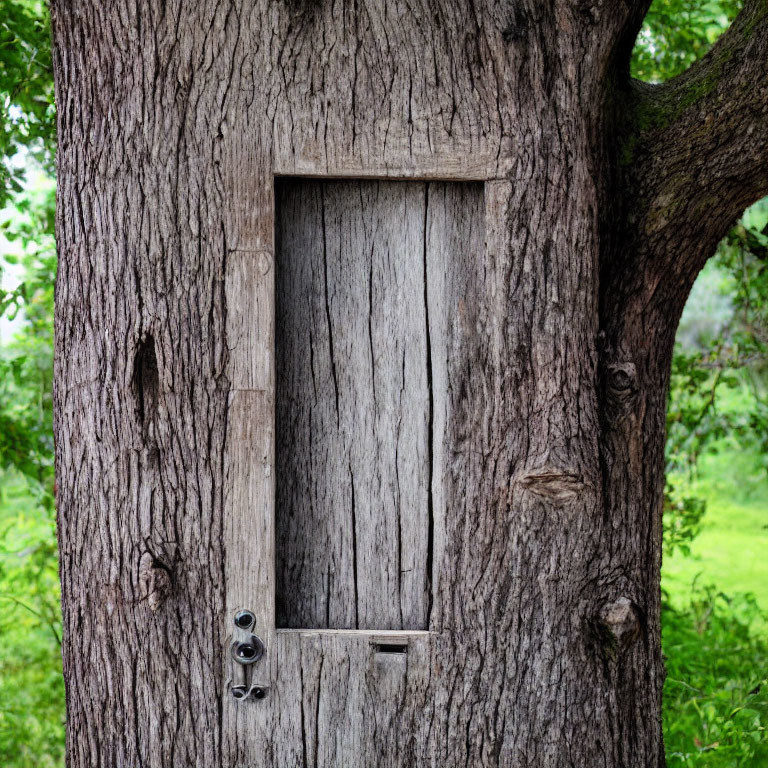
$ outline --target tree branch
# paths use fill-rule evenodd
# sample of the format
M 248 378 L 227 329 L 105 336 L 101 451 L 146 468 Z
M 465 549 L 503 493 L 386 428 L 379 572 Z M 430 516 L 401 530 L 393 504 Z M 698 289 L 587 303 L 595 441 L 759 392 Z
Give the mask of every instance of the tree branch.
M 687 289 L 728 229 L 747 206 L 768 193 L 768 0 L 746 0 L 744 9 L 709 53 L 684 73 L 665 84 L 656 86 L 633 82 L 624 109 L 628 120 L 619 144 L 619 162 L 624 190 L 624 222 L 642 244 L 634 254 L 653 268 L 657 278 L 672 279 L 678 289 Z M 633 268 L 644 266 L 634 261 Z

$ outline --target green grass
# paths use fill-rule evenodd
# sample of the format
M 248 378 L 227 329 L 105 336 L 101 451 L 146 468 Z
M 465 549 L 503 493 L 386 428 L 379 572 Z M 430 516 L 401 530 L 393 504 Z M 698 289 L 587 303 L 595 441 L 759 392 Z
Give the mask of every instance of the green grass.
M 679 551 L 663 559 L 663 587 L 669 594 L 672 604 L 679 608 L 690 602 L 692 584 L 714 585 L 725 594 L 753 593 L 761 610 L 768 613 L 768 477 L 758 455 L 735 450 L 724 443 L 717 454 L 701 457 L 699 478 L 691 490 L 706 499 L 707 507 L 700 534 L 690 543 L 691 555 L 687 557 Z M 768 634 L 768 624 L 758 621 L 758 628 Z
M 760 453 L 739 450 L 725 438 L 715 446 L 717 452 L 701 457 L 698 477 L 690 490 L 708 502 L 700 533 L 691 543 L 689 557 L 678 551 L 663 560 L 662 583 L 666 599 L 663 615 L 663 644 L 667 674 L 664 690 L 664 733 L 669 768 L 762 768 L 768 765 L 768 604 L 768 477 Z
M 9 768 L 60 768 L 63 764 L 64 738 L 64 687 L 61 671 L 59 602 L 59 592 L 53 524 L 49 514 L 39 502 L 36 489 L 18 474 L 0 469 L 0 765 Z
M 703 589 L 688 594 L 689 602 L 682 610 L 666 605 L 663 614 L 663 646 L 667 675 L 665 683 L 663 707 L 665 744 L 669 768 L 762 768 L 768 764 L 768 641 L 754 633 L 752 626 L 757 610 L 753 600 L 746 598 L 728 598 L 714 589 Z

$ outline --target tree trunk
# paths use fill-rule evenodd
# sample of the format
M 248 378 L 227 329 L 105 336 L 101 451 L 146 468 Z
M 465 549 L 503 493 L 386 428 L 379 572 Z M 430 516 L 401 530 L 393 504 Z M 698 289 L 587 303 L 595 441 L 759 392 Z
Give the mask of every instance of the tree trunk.
M 660 557 L 666 391 L 675 328 L 692 280 L 736 214 L 766 190 L 765 63 L 766 15 L 761 2 L 748 6 L 720 46 L 688 75 L 656 90 L 630 83 L 628 57 L 648 2 L 271 2 L 252 0 L 119 4 L 55 0 L 53 11 L 59 142 L 55 427 L 70 766 L 623 766 L 661 767 Z M 230 693 L 232 616 L 249 608 L 267 651 L 249 679 L 267 692 L 261 700 L 236 701 Z M 738 121 L 754 123 L 737 149 L 723 139 Z

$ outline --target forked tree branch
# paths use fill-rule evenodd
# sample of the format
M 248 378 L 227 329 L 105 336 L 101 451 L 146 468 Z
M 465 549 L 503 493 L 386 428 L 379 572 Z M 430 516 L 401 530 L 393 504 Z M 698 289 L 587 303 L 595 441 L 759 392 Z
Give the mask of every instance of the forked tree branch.
M 651 267 L 657 276 L 683 287 L 691 281 L 734 221 L 746 207 L 768 193 L 768 0 L 746 0 L 743 10 L 709 53 L 684 73 L 661 86 L 633 83 L 626 108 L 627 127 L 619 145 L 619 163 L 623 177 L 625 222 L 634 233 L 644 265 L 634 262 L 633 267 Z

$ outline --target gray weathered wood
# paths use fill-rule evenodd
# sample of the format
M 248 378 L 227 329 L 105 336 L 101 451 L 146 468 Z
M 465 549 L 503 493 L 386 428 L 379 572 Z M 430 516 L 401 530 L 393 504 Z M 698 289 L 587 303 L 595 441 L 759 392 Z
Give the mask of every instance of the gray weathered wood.
M 433 366 L 429 322 L 446 311 L 440 290 L 428 290 L 427 270 L 436 270 L 436 279 L 466 252 L 483 246 L 473 241 L 472 226 L 482 233 L 481 187 L 476 185 L 455 204 L 443 183 L 283 181 L 278 184 L 277 359 L 277 550 L 278 626 L 425 629 L 431 604 L 434 527 L 444 508 L 433 505 Z M 453 238 L 443 236 L 446 219 L 453 228 Z M 434 396 L 443 404 L 444 390 Z

